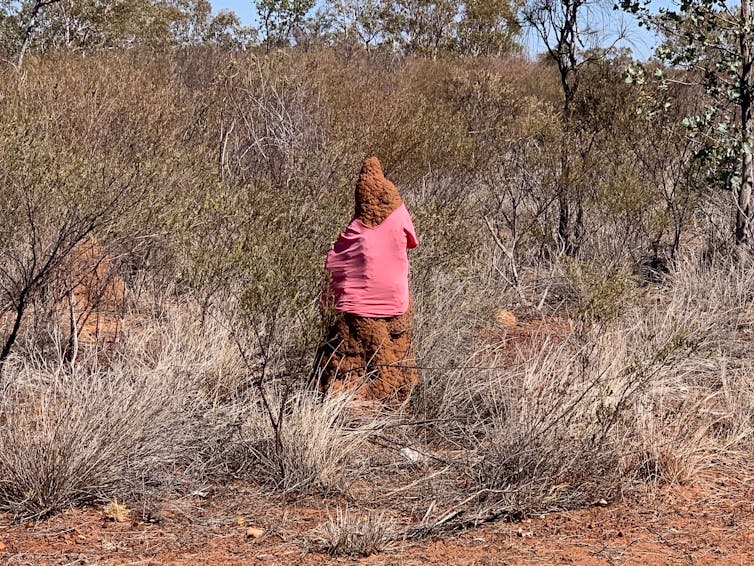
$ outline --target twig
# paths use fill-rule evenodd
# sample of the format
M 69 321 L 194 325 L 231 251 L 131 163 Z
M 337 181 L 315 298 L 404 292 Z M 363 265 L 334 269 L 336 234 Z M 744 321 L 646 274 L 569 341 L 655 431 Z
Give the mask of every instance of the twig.
M 439 528 L 444 526 L 461 517 L 465 516 L 467 510 L 462 508 L 467 504 L 478 498 L 482 495 L 490 493 L 509 493 L 511 490 L 497 490 L 484 488 L 476 492 L 453 507 L 432 525 L 425 525 L 427 514 L 425 514 L 425 518 L 420 524 L 409 529 L 408 538 L 420 538 L 434 532 Z M 476 526 L 483 523 L 492 521 L 505 516 L 513 520 L 521 518 L 521 513 L 517 511 L 512 511 L 506 507 L 502 507 L 497 509 L 488 509 L 483 513 L 479 513 L 471 516 L 467 519 L 459 521 L 451 526 L 451 530 L 456 530 L 470 526 Z

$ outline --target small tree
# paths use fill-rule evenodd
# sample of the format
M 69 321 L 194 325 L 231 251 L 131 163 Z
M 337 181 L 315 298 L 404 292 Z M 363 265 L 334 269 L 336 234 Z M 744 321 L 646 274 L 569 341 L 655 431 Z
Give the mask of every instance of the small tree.
M 452 51 L 454 34 L 459 5 L 453 0 L 442 0 L 435 2 L 427 0 L 388 0 L 385 18 L 388 35 L 394 46 L 409 54 L 413 54 L 435 56 L 444 51 Z
M 647 5 L 630 0 L 622 0 L 623 8 L 638 15 L 644 24 L 661 32 L 665 39 L 657 51 L 658 57 L 671 66 L 687 70 L 681 82 L 690 87 L 702 88 L 708 100 L 701 113 L 685 117 L 683 122 L 698 142 L 697 158 L 707 167 L 712 181 L 734 194 L 735 225 L 733 231 L 735 243 L 740 246 L 752 241 L 752 190 L 754 186 L 754 168 L 752 162 L 752 66 L 754 59 L 752 52 L 754 33 L 751 11 L 751 0 L 742 0 L 739 7 L 733 8 L 723 0 L 683 0 L 678 9 L 664 8 L 652 14 Z M 667 79 L 658 71 L 658 78 L 679 83 L 679 79 Z
M 27 5 L 22 5 L 21 11 L 23 15 L 21 19 L 24 23 L 21 35 L 21 43 L 18 56 L 17 65 L 20 67 L 23 63 L 25 54 L 30 44 L 33 34 L 43 10 L 47 7 L 59 2 L 61 0 L 35 0 Z
M 383 11 L 383 4 L 378 0 L 329 0 L 327 4 L 326 12 L 333 35 L 340 42 L 356 44 L 368 50 L 375 46 L 384 30 Z
M 208 184 L 194 164 L 205 159 L 189 159 L 179 148 L 185 132 L 177 118 L 185 116 L 188 94 L 156 68 L 151 71 L 118 55 L 98 58 L 58 58 L 31 62 L 23 74 L 5 71 L 17 80 L 0 81 L 0 146 L 4 148 L 0 166 L 0 370 L 23 335 L 36 347 L 44 343 L 47 329 L 54 335 L 60 330 L 60 308 L 73 289 L 87 276 L 86 269 L 76 269 L 85 253 L 82 246 L 94 236 L 106 248 L 120 254 L 164 240 L 186 215 L 179 201 L 194 183 Z M 115 81 L 103 70 L 118 67 L 120 80 Z M 51 88 L 50 76 L 55 78 L 55 88 Z
M 620 30 L 609 46 L 604 46 L 605 35 L 588 25 L 588 15 L 601 8 L 602 0 L 531 0 L 523 9 L 523 22 L 538 35 L 546 49 L 547 56 L 557 67 L 562 90 L 562 120 L 564 132 L 567 138 L 574 130 L 574 114 L 573 103 L 579 86 L 581 70 L 588 65 L 605 57 L 624 35 Z M 567 141 L 563 144 L 561 158 L 562 170 L 557 185 L 559 212 L 558 217 L 557 236 L 560 249 L 570 256 L 577 255 L 584 233 L 583 206 L 583 188 L 579 186 L 579 175 L 574 166 L 574 156 L 581 154 L 582 162 L 585 155 Z
M 264 43 L 268 51 L 273 48 L 289 45 L 290 39 L 296 28 L 301 27 L 307 15 L 314 5 L 314 0 L 257 0 L 255 5 L 259 16 Z
M 161 46 L 184 43 L 199 42 L 210 22 L 210 6 L 205 0 L 178 0 L 174 2 L 158 2 L 151 0 L 126 0 L 116 3 L 93 0 L 28 0 L 5 8 L 6 15 L 0 33 L 16 41 L 7 41 L 17 54 L 17 65 L 21 66 L 27 52 L 33 47 L 42 50 L 60 47 L 76 49 L 123 48 L 141 45 Z M 12 33 L 13 25 L 18 29 Z
M 212 16 L 212 4 L 207 0 L 170 0 L 165 4 L 172 11 L 173 19 L 171 26 L 171 34 L 174 42 L 181 45 L 193 45 L 212 44 L 227 47 L 244 47 L 249 41 L 250 28 L 243 27 L 238 17 L 234 12 L 227 10 L 220 10 L 216 15 Z
M 494 56 L 515 51 L 519 48 L 516 39 L 522 30 L 518 17 L 516 6 L 507 0 L 472 0 L 464 4 L 463 14 L 458 24 L 457 39 L 457 49 L 461 54 L 473 56 Z
M 3 213 L 0 219 L 0 315 L 10 314 L 10 326 L 0 342 L 0 373 L 16 342 L 25 316 L 38 297 L 71 261 L 75 262 L 75 249 L 98 231 L 104 230 L 138 203 L 144 187 L 136 169 L 113 172 L 82 162 L 71 152 L 58 152 L 27 140 L 27 148 L 8 152 L 0 172 L 0 186 L 3 196 Z M 66 295 L 79 281 L 71 281 L 69 287 L 61 294 Z M 86 189 L 79 189 L 79 183 L 87 185 Z M 66 157 L 69 163 L 61 163 Z

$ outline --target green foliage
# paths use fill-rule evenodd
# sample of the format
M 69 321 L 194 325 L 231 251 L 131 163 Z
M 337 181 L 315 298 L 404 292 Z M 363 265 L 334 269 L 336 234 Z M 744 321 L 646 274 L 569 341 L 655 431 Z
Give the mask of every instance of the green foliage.
M 581 262 L 569 261 L 566 268 L 566 275 L 574 293 L 575 315 L 579 318 L 594 321 L 602 322 L 618 318 L 635 305 L 640 294 L 635 278 L 630 274 L 622 270 L 614 272 L 607 272 L 598 266 Z
M 388 3 L 386 29 L 389 37 L 406 53 L 424 55 L 434 55 L 452 50 L 452 31 L 454 27 L 458 6 L 454 0 L 442 0 L 438 2 L 427 0 L 392 0 Z
M 472 56 L 488 56 L 512 53 L 519 49 L 517 42 L 521 29 L 517 16 L 517 4 L 508 0 L 477 0 L 463 4 L 450 0 L 435 2 L 424 0 L 389 0 L 384 10 L 384 26 L 388 41 L 399 46 L 404 53 L 431 56 L 455 53 Z
M 329 0 L 326 4 L 326 13 L 327 23 L 336 45 L 340 43 L 352 43 L 368 49 L 384 40 L 384 27 L 383 15 L 384 7 L 381 0 Z
M 698 85 L 704 93 L 706 101 L 700 112 L 686 116 L 682 122 L 697 144 L 696 158 L 707 173 L 708 181 L 716 186 L 735 192 L 735 241 L 740 244 L 748 240 L 752 215 L 751 198 L 754 175 L 752 168 L 751 109 L 754 88 L 751 75 L 754 32 L 750 0 L 743 0 L 738 8 L 732 9 L 724 2 L 716 0 L 704 0 L 696 2 L 682 2 L 678 9 L 663 8 L 653 15 L 647 6 L 630 2 L 623 2 L 624 9 L 638 14 L 647 25 L 656 28 L 666 38 L 657 50 L 658 57 L 670 66 L 688 70 L 685 81 Z M 663 81 L 669 80 L 659 68 L 655 73 L 656 80 Z M 644 78 L 634 74 L 627 77 L 630 82 Z
M 30 45 L 40 52 L 63 47 L 75 50 L 126 48 L 145 46 L 163 48 L 168 46 L 205 44 L 222 46 L 228 48 L 246 48 L 254 38 L 253 30 L 242 26 L 234 12 L 222 11 L 213 17 L 208 0 L 125 0 L 115 3 L 90 0 L 59 0 L 43 4 L 30 28 Z M 0 49 L 15 54 L 21 49 L 24 33 L 30 22 L 30 12 L 34 3 L 29 0 L 18 3 L 9 2 L 0 5 Z
M 213 17 L 211 3 L 207 0 L 169 0 L 164 4 L 175 11 L 175 19 L 170 28 L 172 41 L 180 45 L 216 45 L 228 48 L 242 48 L 248 46 L 254 35 L 253 30 L 242 26 L 239 18 L 233 11 L 221 10 Z
M 126 66 L 120 69 L 122 84 L 114 84 L 103 70 L 104 60 L 84 62 L 71 57 L 34 68 L 21 80 L 4 82 L 0 99 L 1 138 L 7 150 L 0 181 L 3 204 L 0 233 L 13 233 L 12 238 L 3 238 L 0 249 L 0 313 L 12 313 L 13 328 L 3 328 L 3 359 L 10 351 L 32 305 L 39 312 L 48 312 L 68 291 L 60 282 L 61 269 L 75 256 L 75 246 L 93 236 L 113 250 L 149 245 L 175 211 L 166 207 L 184 181 L 184 154 L 174 145 L 173 130 L 181 101 L 180 91 L 160 77 Z M 54 88 L 50 88 L 49 69 L 54 69 Z
M 28 0 L 18 3 L 6 1 L 0 5 L 0 48 L 8 53 L 18 53 L 23 45 L 39 52 L 64 47 L 77 50 L 208 45 L 234 49 L 247 49 L 261 40 L 267 50 L 293 46 L 306 50 L 315 46 L 330 45 L 348 49 L 382 49 L 416 55 L 447 55 L 492 56 L 516 52 L 521 29 L 516 16 L 517 4 L 508 0 L 478 0 L 465 4 L 450 0 L 440 3 L 417 0 L 329 0 L 313 15 L 314 0 L 258 0 L 255 4 L 260 23 L 259 38 L 255 29 L 242 26 L 238 17 L 231 11 L 221 11 L 214 17 L 208 0 L 124 0 L 115 4 L 86 0 L 57 0 L 40 4 L 35 17 L 30 18 L 37 0 Z
M 113 5 L 89 0 L 63 0 L 44 9 L 34 37 L 35 44 L 42 49 L 50 49 L 61 46 L 77 49 L 108 48 L 122 48 L 137 45 L 164 46 L 172 44 L 174 40 L 172 29 L 187 18 L 177 7 L 151 0 L 126 0 Z
M 262 26 L 263 41 L 268 48 L 285 46 L 289 45 L 292 33 L 303 24 L 307 15 L 314 6 L 314 0 L 257 0 L 255 4 Z
M 21 43 L 22 25 L 19 17 L 19 13 L 15 7 L 15 3 L 11 0 L 2 0 L 0 3 L 0 53 L 8 54 L 17 52 Z
M 458 23 L 457 40 L 457 48 L 460 53 L 473 56 L 491 56 L 514 52 L 518 49 L 516 38 L 521 34 L 521 26 L 518 19 L 517 6 L 507 0 L 474 0 L 465 4 L 462 17 Z

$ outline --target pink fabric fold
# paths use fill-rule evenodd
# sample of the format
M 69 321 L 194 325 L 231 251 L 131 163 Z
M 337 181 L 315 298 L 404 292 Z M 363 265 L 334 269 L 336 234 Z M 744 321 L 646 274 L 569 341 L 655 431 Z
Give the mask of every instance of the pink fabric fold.
M 397 316 L 407 312 L 409 305 L 409 291 L 408 282 L 409 266 L 407 250 L 417 247 L 419 243 L 410 215 L 403 204 L 395 210 L 378 226 L 368 227 L 355 218 L 350 221 L 346 229 L 331 247 L 328 254 L 325 267 L 331 275 L 331 289 L 337 311 L 350 313 L 364 317 L 377 318 Z

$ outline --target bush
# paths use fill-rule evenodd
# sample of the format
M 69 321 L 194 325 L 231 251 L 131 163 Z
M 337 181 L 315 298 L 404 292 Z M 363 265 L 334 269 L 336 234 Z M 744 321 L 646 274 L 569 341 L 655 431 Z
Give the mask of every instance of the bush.
M 30 62 L 0 88 L 0 135 L 8 153 L 0 179 L 0 312 L 3 344 L 8 344 L 0 410 L 0 506 L 26 518 L 92 500 L 128 500 L 169 489 L 175 478 L 206 479 L 241 474 L 282 493 L 343 493 L 355 479 L 381 483 L 379 462 L 406 474 L 389 476 L 431 507 L 423 486 L 439 476 L 445 484 L 430 497 L 510 509 L 519 515 L 613 498 L 641 481 L 686 482 L 715 458 L 743 445 L 752 428 L 752 266 L 742 253 L 736 263 L 711 253 L 704 265 L 693 261 L 708 237 L 725 233 L 730 211 L 699 187 L 684 136 L 667 115 L 656 129 L 634 123 L 638 104 L 662 93 L 613 92 L 621 63 L 608 61 L 588 77 L 570 131 L 556 112 L 557 78 L 549 66 L 511 57 L 485 61 L 392 59 L 362 53 L 344 62 L 328 51 L 231 54 L 189 49 L 174 53 L 118 52 L 82 56 L 59 52 Z M 355 418 L 353 401 L 345 397 L 319 399 L 308 382 L 322 325 L 319 303 L 324 255 L 353 212 L 352 189 L 361 161 L 371 153 L 379 156 L 412 211 L 422 244 L 411 256 L 416 345 L 422 380 L 400 425 L 380 415 Z M 124 334 L 110 353 L 84 343 L 77 366 L 60 362 L 69 330 L 60 315 L 67 290 L 60 274 L 78 240 L 94 236 L 130 290 Z M 350 534 L 381 530 L 344 516 L 329 525 L 328 546 L 336 553 L 358 554 L 383 544 L 378 537 Z M 567 258 L 558 237 L 559 188 L 566 186 L 580 217 L 580 243 Z M 631 275 L 648 254 L 667 262 L 668 275 L 652 286 Z M 409 469 L 384 445 L 420 445 L 431 456 Z M 494 326 L 495 313 L 502 308 L 519 314 L 523 324 L 511 330 Z
M 186 461 L 200 442 L 201 430 L 191 394 L 186 383 L 158 372 L 118 370 L 77 375 L 26 366 L 12 372 L 0 405 L 0 475 L 0 507 L 22 517 L 41 517 L 67 506 L 119 497 L 131 498 L 138 496 L 143 487 L 159 483 Z
M 248 414 L 248 421 L 241 427 L 240 444 L 250 452 L 250 470 L 255 478 L 284 492 L 345 492 L 351 482 L 363 475 L 369 466 L 369 440 L 381 428 L 381 419 L 377 417 L 359 422 L 348 418 L 355 405 L 348 396 L 320 398 L 318 394 L 306 391 L 297 391 L 287 397 L 279 393 L 269 405 L 270 413 L 263 400 L 259 399 Z
M 390 523 L 382 514 L 370 513 L 361 516 L 338 507 L 335 518 L 332 517 L 323 525 L 319 529 L 323 549 L 330 554 L 353 557 L 363 557 L 383 551 L 394 536 Z

